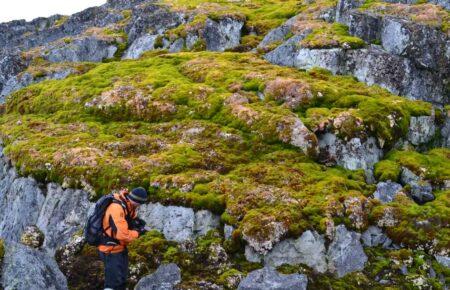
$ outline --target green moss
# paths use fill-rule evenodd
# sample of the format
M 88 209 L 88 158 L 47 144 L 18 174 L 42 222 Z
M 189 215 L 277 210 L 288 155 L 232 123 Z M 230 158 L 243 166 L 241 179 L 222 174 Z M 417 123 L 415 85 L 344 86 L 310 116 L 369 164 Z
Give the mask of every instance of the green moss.
M 351 36 L 348 32 L 348 27 L 343 24 L 339 23 L 332 23 L 334 24 L 324 25 L 320 28 L 314 29 L 313 32 L 303 39 L 300 43 L 303 47 L 312 48 L 330 48 L 334 47 L 355 48 L 360 48 L 365 46 L 365 42 L 361 39 L 357 37 Z
M 5 253 L 4 242 L 1 238 L 0 240 L 0 265 L 1 263 L 1 262 L 3 259 Z
M 385 181 L 390 180 L 396 182 L 397 182 L 401 171 L 401 167 L 397 163 L 390 160 L 383 160 L 375 164 L 374 170 L 374 174 L 377 180 L 381 181 Z

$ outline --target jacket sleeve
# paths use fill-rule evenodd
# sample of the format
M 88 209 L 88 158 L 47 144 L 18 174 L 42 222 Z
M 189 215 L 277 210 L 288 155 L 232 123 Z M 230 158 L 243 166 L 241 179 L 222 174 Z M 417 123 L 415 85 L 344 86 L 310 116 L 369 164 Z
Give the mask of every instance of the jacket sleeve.
M 125 214 L 123 209 L 121 205 L 114 203 L 110 205 L 111 211 L 111 215 L 110 215 L 113 221 L 116 228 L 116 234 L 114 238 L 118 240 L 122 243 L 127 244 L 138 238 L 139 234 L 136 230 L 131 230 L 128 228 L 128 224 L 125 218 Z

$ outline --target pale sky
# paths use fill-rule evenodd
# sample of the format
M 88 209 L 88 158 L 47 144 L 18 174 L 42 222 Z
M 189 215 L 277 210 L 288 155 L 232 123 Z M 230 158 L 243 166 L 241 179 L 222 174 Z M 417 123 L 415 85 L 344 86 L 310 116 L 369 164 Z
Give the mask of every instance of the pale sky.
M 68 15 L 81 11 L 89 7 L 103 5 L 107 0 L 0 0 L 0 22 L 7 22 L 13 20 L 24 19 L 28 21 L 38 17 L 47 17 L 55 14 Z

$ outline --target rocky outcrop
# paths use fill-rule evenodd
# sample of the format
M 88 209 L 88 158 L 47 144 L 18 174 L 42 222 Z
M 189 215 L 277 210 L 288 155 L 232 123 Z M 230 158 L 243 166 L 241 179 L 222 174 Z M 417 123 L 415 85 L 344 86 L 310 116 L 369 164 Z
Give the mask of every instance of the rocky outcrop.
M 325 242 L 323 237 L 316 232 L 314 232 L 307 230 L 297 239 L 288 239 L 276 244 L 274 248 L 264 257 L 265 264 L 277 267 L 283 264 L 288 264 L 292 265 L 301 264 L 305 264 L 312 268 L 319 273 L 324 273 L 327 269 Z
M 177 265 L 172 263 L 172 264 L 161 265 L 155 272 L 149 275 L 142 278 L 137 284 L 134 289 L 137 290 L 144 290 L 148 289 L 157 290 L 166 290 L 175 289 L 175 286 L 181 282 L 181 273 L 180 269 Z
M 267 266 L 262 269 L 251 272 L 241 282 L 238 287 L 239 290 L 258 290 L 262 289 L 279 290 L 289 290 L 293 289 L 302 290 L 306 290 L 307 286 L 307 276 L 299 274 L 294 274 L 286 275 L 278 273 L 273 267 Z
M 18 90 L 34 83 L 38 83 L 47 80 L 55 79 L 56 80 L 64 79 L 74 72 L 72 69 L 62 69 L 62 70 L 51 73 L 43 77 L 35 77 L 31 74 L 27 72 L 12 77 L 5 83 L 3 88 L 0 92 L 0 103 L 4 102 L 5 98 L 12 93 Z
M 69 241 L 73 234 L 83 228 L 89 212 L 94 207 L 93 203 L 89 202 L 89 197 L 88 193 L 82 190 L 64 189 L 57 184 L 53 183 L 47 184 L 46 197 L 42 207 L 37 222 L 37 226 L 45 233 L 45 237 L 44 247 L 52 252 Z
M 206 42 L 206 49 L 214 51 L 223 51 L 238 46 L 240 42 L 241 32 L 244 22 L 231 18 L 227 17 L 222 19 L 217 22 L 208 18 L 205 27 L 203 36 Z
M 45 237 L 38 227 L 34 226 L 28 226 L 24 231 L 21 237 L 20 242 L 25 245 L 34 248 L 39 248 L 42 246 Z
M 140 57 L 144 52 L 151 50 L 153 50 L 155 45 L 155 42 L 158 36 L 156 35 L 151 35 L 147 34 L 140 37 L 133 42 L 127 50 L 123 57 L 123 59 L 136 59 Z
M 21 57 L 20 57 L 19 53 L 5 52 L 0 51 L 0 93 L 1 91 L 0 98 L 0 103 L 3 103 L 5 94 L 2 92 L 5 88 L 5 86 L 10 78 L 14 77 L 16 75 L 20 72 L 25 68 L 25 64 Z
M 366 138 L 368 139 L 364 141 L 359 138 L 353 138 L 346 142 L 340 139 L 335 135 L 331 133 L 327 133 L 319 136 L 320 159 L 325 163 L 330 164 L 337 164 L 351 170 L 364 169 L 368 178 L 368 181 L 373 181 L 373 165 L 379 161 L 383 154 L 382 150 L 378 147 L 376 139 L 373 137 Z
M 24 229 L 28 226 L 36 224 L 40 210 L 44 202 L 45 198 L 36 181 L 33 178 L 19 177 L 15 169 L 10 164 L 9 160 L 4 156 L 0 146 L 0 237 L 5 240 L 10 241 L 18 241 Z
M 181 242 L 189 240 L 193 240 L 197 236 L 206 234 L 210 230 L 218 227 L 220 223 L 220 217 L 214 215 L 208 211 L 200 211 L 195 213 L 194 209 L 176 206 L 164 206 L 159 203 L 154 204 L 150 203 L 142 206 L 139 209 L 139 215 L 147 224 L 150 228 L 158 230 L 163 233 L 166 239 L 173 241 Z
M 402 186 L 399 184 L 395 182 L 388 181 L 386 182 L 381 182 L 377 184 L 377 188 L 375 192 L 374 193 L 374 198 L 379 200 L 382 202 L 380 203 L 385 203 L 392 202 L 395 198 L 396 195 L 402 191 Z
M 336 274 L 337 277 L 342 277 L 351 272 L 364 269 L 365 264 L 368 259 L 360 242 L 360 234 L 358 233 L 347 230 L 343 224 L 336 227 L 335 236 L 328 249 L 328 263 L 329 271 Z
M 82 38 L 78 38 L 70 41 L 70 43 L 60 42 L 45 47 L 42 56 L 45 59 L 51 62 L 99 62 L 105 59 L 112 58 L 117 50 L 117 45 L 112 44 L 110 41 L 100 39 L 93 37 L 86 37 Z
M 35 249 L 16 243 L 7 243 L 1 278 L 1 283 L 5 289 L 31 289 L 42 290 L 46 289 L 61 290 L 68 289 L 66 278 L 62 274 L 53 258 L 43 251 Z

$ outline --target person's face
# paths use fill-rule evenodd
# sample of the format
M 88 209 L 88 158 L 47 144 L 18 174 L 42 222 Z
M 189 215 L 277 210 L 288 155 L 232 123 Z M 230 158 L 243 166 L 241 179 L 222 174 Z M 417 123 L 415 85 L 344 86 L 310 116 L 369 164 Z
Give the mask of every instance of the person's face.
M 136 209 L 140 206 L 140 203 L 134 202 L 134 201 L 130 199 L 130 202 L 132 206 Z

